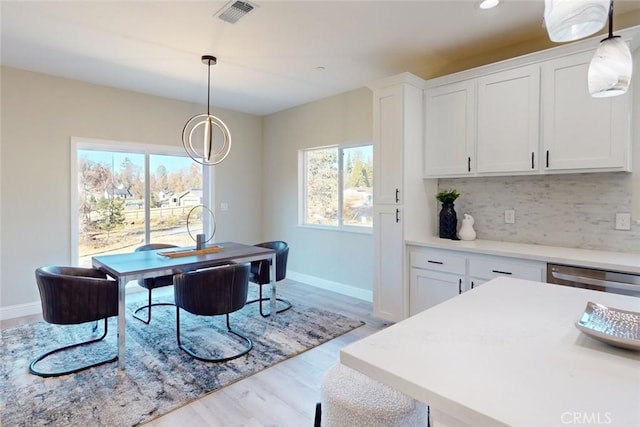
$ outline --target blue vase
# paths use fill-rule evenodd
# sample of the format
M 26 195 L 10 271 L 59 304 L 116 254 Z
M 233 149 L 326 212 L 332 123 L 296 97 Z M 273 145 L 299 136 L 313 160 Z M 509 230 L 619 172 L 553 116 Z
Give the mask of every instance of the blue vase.
M 442 238 L 457 240 L 457 215 L 454 208 L 454 203 L 443 203 L 442 208 L 439 215 L 439 237 Z

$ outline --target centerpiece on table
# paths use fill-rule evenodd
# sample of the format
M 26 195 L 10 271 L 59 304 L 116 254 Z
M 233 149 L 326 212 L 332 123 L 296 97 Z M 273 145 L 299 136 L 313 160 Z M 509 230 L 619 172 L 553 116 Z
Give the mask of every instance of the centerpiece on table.
M 454 208 L 454 202 L 460 195 L 456 189 L 443 189 L 436 194 L 436 199 L 442 203 L 442 208 L 439 215 L 439 238 L 446 238 L 454 240 L 458 240 L 457 235 L 457 215 Z

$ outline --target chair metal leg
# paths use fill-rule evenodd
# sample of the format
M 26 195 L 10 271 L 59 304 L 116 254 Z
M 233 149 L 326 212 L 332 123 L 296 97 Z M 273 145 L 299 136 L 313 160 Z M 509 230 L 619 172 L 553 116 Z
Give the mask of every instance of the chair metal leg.
M 230 326 L 228 312 L 226 315 L 226 323 L 228 332 L 237 336 L 243 340 L 247 344 L 241 352 L 231 356 L 219 358 L 206 358 L 198 355 L 181 343 L 180 324 L 180 308 L 176 306 L 176 320 L 177 340 L 179 348 L 195 359 L 207 362 L 223 362 L 235 359 L 248 353 L 253 347 L 253 343 L 251 339 L 239 332 L 232 330 Z
M 108 332 L 108 326 L 107 318 L 104 319 L 104 332 L 101 337 L 94 339 L 66 346 L 50 351 L 39 356 L 32 361 L 29 367 L 29 373 L 43 377 L 53 377 L 75 373 L 86 369 L 98 366 L 108 363 L 115 362 L 118 358 L 117 354 L 112 358 L 76 368 L 64 371 L 52 372 L 44 372 L 36 370 L 35 365 L 44 359 L 53 354 L 77 347 L 91 344 L 103 340 L 106 336 Z
M 169 303 L 151 303 L 152 297 L 152 291 L 150 288 L 148 291 L 148 304 L 140 307 L 136 309 L 133 313 L 133 317 L 141 321 L 146 324 L 149 324 L 151 320 L 151 306 L 175 306 L 175 304 Z M 139 311 L 147 309 L 147 317 L 146 319 L 137 314 Z
M 270 298 L 263 298 L 262 293 L 262 285 L 259 285 L 259 298 L 245 302 L 248 304 L 259 302 L 259 307 L 260 315 L 265 318 L 270 316 L 272 314 L 263 312 L 263 301 L 270 301 Z M 276 300 L 281 302 L 286 306 L 281 309 L 277 309 L 276 312 L 278 314 L 288 310 L 293 306 L 289 301 L 280 298 L 276 298 Z

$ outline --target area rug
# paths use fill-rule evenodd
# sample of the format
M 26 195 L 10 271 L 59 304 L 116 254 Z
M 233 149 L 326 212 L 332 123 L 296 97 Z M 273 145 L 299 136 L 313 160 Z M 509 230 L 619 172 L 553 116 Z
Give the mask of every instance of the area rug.
M 293 308 L 278 315 L 274 322 L 259 315 L 257 304 L 251 304 L 230 316 L 231 326 L 249 336 L 254 341 L 254 348 L 245 356 L 223 363 L 208 363 L 195 360 L 176 347 L 175 307 L 153 307 L 151 324 L 147 325 L 131 317 L 132 306 L 128 305 L 126 337 L 126 369 L 120 372 L 114 362 L 74 374 L 53 378 L 42 378 L 28 373 L 29 361 L 45 351 L 87 338 L 91 333 L 90 325 L 62 326 L 40 322 L 2 330 L 0 372 L 0 425 L 4 427 L 17 426 L 135 426 L 153 419 L 214 391 L 361 326 L 363 322 L 335 313 L 308 306 L 301 301 L 291 300 Z M 211 318 L 193 316 L 181 311 L 182 343 L 211 354 L 231 354 L 241 348 L 241 343 L 227 334 L 224 315 Z M 40 365 L 42 369 L 92 360 L 98 355 L 116 355 L 116 317 L 109 320 L 109 334 L 105 341 L 86 350 L 82 347 L 73 353 L 52 361 L 50 366 Z

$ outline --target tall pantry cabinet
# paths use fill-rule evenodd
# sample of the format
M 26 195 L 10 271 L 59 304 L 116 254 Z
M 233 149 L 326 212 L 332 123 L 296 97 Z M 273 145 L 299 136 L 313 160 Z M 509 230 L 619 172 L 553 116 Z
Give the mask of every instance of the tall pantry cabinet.
M 409 316 L 407 264 L 405 239 L 419 239 L 434 235 L 435 229 L 436 193 L 437 181 L 423 179 L 423 80 L 411 73 L 404 73 L 377 82 L 369 86 L 373 90 L 374 200 L 374 285 L 373 290 L 374 314 L 378 317 L 395 323 Z

